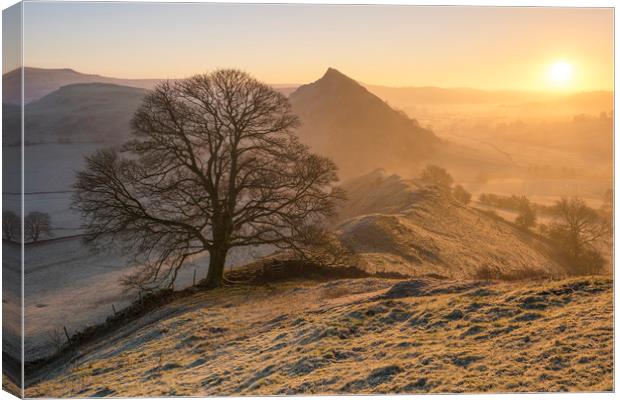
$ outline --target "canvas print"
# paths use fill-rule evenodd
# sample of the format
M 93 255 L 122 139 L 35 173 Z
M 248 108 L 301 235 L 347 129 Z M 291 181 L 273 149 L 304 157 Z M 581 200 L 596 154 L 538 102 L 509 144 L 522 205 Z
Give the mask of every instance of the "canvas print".
M 613 57 L 613 8 L 175 3 L 26 1 L 3 10 L 3 200 L 2 227 L 3 389 L 17 396 L 34 398 L 544 392 L 613 392 Z

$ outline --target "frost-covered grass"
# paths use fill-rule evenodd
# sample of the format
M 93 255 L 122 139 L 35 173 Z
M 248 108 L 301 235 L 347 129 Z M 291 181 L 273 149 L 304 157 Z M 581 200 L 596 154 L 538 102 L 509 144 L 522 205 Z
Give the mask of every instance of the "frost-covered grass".
M 509 283 L 441 280 L 424 278 L 402 281 L 369 278 L 331 281 L 327 283 L 291 282 L 257 287 L 233 287 L 198 293 L 176 301 L 85 347 L 63 366 L 40 372 L 48 379 L 28 387 L 26 397 L 203 395 L 262 395 L 285 394 L 455 392 L 607 391 L 613 390 L 613 365 L 612 280 L 601 277 L 586 277 L 554 281 Z
M 566 275 L 566 270 L 555 260 L 553 247 L 540 237 L 519 229 L 513 224 L 491 216 L 473 207 L 460 204 L 449 195 L 447 190 L 423 185 L 416 181 L 403 179 L 398 176 L 377 171 L 343 184 L 350 200 L 340 214 L 347 217 L 337 228 L 340 239 L 344 245 L 360 257 L 359 266 L 369 272 L 389 271 L 413 276 L 433 273 L 452 278 L 473 278 L 480 266 L 510 274 L 523 270 L 534 270 L 545 275 L 555 277 Z
M 102 323 L 113 313 L 112 304 L 118 312 L 138 298 L 136 292 L 127 292 L 121 283 L 121 278 L 131 271 L 130 258 L 118 251 L 94 253 L 77 237 L 25 246 L 25 357 L 27 361 L 48 356 L 57 350 L 58 342 L 66 341 L 63 326 L 67 328 L 70 335 L 82 330 L 87 326 Z M 182 289 L 191 286 L 195 269 L 197 282 L 205 278 L 208 268 L 208 254 L 195 257 L 181 270 L 175 284 L 175 289 Z M 265 254 L 270 249 L 245 248 L 231 252 L 226 264 L 231 267 L 245 264 Z M 19 305 L 19 297 L 15 301 L 11 298 L 8 303 Z M 19 277 L 14 286 L 19 289 Z

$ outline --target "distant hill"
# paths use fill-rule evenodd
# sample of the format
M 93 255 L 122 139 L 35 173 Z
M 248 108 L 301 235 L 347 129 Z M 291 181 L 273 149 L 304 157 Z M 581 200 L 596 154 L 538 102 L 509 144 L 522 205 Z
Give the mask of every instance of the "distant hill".
M 504 90 L 496 90 L 494 91 L 470 88 L 446 88 L 427 86 L 429 87 L 392 87 L 367 84 L 369 85 L 363 85 L 376 95 L 392 104 L 400 106 L 400 104 L 425 104 L 429 105 L 462 104 L 511 104 L 535 101 L 540 101 L 549 100 L 558 96 L 549 93 L 530 91 Z
M 165 79 L 128 79 L 109 77 L 93 74 L 84 74 L 69 68 L 57 69 L 51 69 L 28 67 L 24 67 L 24 79 L 26 83 L 24 90 L 24 99 L 26 104 L 37 100 L 64 86 L 79 83 L 107 83 L 145 89 L 151 89 L 159 82 Z M 3 104 L 20 104 L 21 100 L 21 69 L 16 69 L 3 75 Z M 292 84 L 277 84 L 272 86 L 287 96 L 296 89 L 298 85 Z
M 470 88 L 412 87 L 393 87 L 361 83 L 369 91 L 390 104 L 399 108 L 417 104 L 432 105 L 468 105 L 477 104 L 518 105 L 528 108 L 540 105 L 547 109 L 560 106 L 607 111 L 613 109 L 613 91 L 594 91 L 564 94 L 536 91 L 500 90 L 485 90 Z M 164 79 L 128 79 L 109 77 L 93 74 L 84 74 L 69 68 L 53 69 L 25 67 L 23 71 L 26 83 L 25 92 L 25 102 L 30 103 L 64 86 L 77 83 L 107 83 L 149 89 Z M 21 69 L 16 69 L 3 75 L 3 104 L 19 104 L 21 97 Z M 273 87 L 287 96 L 295 91 L 300 85 L 295 84 L 274 84 Z
M 608 113 L 614 109 L 614 93 L 610 91 L 590 91 L 568 94 L 551 99 L 536 101 L 531 101 L 516 105 L 517 110 L 525 115 L 532 114 L 536 115 L 541 114 L 551 115 L 560 113 L 577 115 L 580 114 L 592 114 L 597 115 L 602 112 Z
M 452 105 L 460 104 L 465 105 L 479 104 L 518 105 L 534 104 L 565 105 L 580 107 L 602 107 L 601 109 L 613 109 L 613 91 L 586 91 L 571 93 L 566 93 L 519 90 L 487 90 L 471 88 L 412 87 L 392 87 L 376 85 L 364 84 L 367 89 L 381 98 L 396 105 L 401 104 Z
M 277 91 L 283 94 L 288 97 L 288 96 L 296 90 L 299 86 L 300 85 L 290 84 L 271 84 L 270 86 Z
M 145 93 L 145 89 L 101 83 L 84 83 L 64 86 L 36 101 L 26 105 L 24 117 L 25 129 L 25 142 L 29 144 L 44 143 L 66 143 L 77 142 L 100 143 L 119 143 L 127 139 L 130 129 L 129 124 L 133 115 Z M 3 120 L 9 127 L 19 123 L 19 107 L 4 104 Z M 19 135 L 14 137 L 4 135 L 4 143 L 8 145 L 19 143 Z M 19 130 L 11 129 L 4 132 L 19 132 Z
M 148 89 L 152 88 L 161 79 L 124 79 L 114 78 L 91 74 L 84 74 L 68 68 L 60 69 L 47 69 L 41 68 L 25 67 L 23 72 L 25 84 L 24 91 L 24 97 L 25 103 L 29 103 L 39 99 L 60 88 L 67 85 L 79 83 L 108 83 L 139 88 Z M 3 75 L 3 103 L 8 104 L 19 104 L 21 97 L 21 69 L 16 69 Z
M 301 139 L 316 151 L 333 159 L 339 167 L 341 176 L 350 177 L 381 167 L 389 169 L 394 169 L 404 164 L 413 165 L 430 154 L 441 145 L 441 140 L 431 131 L 420 126 L 418 122 L 395 110 L 354 80 L 331 68 L 317 81 L 300 87 L 289 96 L 295 112 L 302 119 L 302 126 L 298 132 Z
M 374 85 L 364 85 L 367 89 L 391 105 L 400 109 L 410 109 L 414 107 L 428 107 L 442 111 L 440 107 L 469 106 L 498 106 L 497 110 L 521 118 L 528 118 L 555 117 L 559 115 L 590 114 L 613 111 L 614 99 L 613 91 L 588 91 L 572 93 L 562 93 L 556 92 L 505 90 L 485 90 L 470 88 L 410 87 L 390 87 Z
M 474 278 L 484 267 L 504 276 L 516 276 L 532 273 L 550 276 L 560 276 L 565 274 L 563 267 L 554 260 L 552 247 L 545 241 L 537 236 L 521 230 L 509 223 L 471 207 L 456 202 L 449 193 L 436 187 L 424 186 L 413 180 L 405 180 L 395 175 L 389 175 L 381 171 L 376 171 L 346 182 L 342 186 L 347 192 L 348 200 L 340 211 L 339 238 L 345 246 L 361 257 L 360 265 L 370 272 L 394 272 L 410 275 L 435 274 L 453 278 Z

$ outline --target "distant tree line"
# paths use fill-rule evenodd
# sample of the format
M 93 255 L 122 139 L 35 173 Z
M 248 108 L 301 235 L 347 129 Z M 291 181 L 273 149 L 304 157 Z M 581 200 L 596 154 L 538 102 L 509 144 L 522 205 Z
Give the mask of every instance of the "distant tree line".
M 525 207 L 529 207 L 537 213 L 544 214 L 552 214 L 553 210 L 553 206 L 547 206 L 542 204 L 531 202 L 526 196 L 520 195 L 501 195 L 486 193 L 479 194 L 478 200 L 483 204 L 497 208 L 513 211 L 520 211 Z
M 51 218 L 48 213 L 33 211 L 26 215 L 24 219 L 24 242 L 37 242 L 43 238 L 50 238 L 54 236 L 51 231 L 52 227 Z M 21 236 L 21 220 L 17 214 L 11 211 L 4 211 L 2 214 L 2 227 L 3 239 L 12 242 L 18 242 Z
M 553 179 L 569 179 L 574 178 L 579 175 L 577 170 L 572 167 L 554 167 L 547 165 L 532 164 L 527 166 L 527 173 L 530 177 L 534 178 Z

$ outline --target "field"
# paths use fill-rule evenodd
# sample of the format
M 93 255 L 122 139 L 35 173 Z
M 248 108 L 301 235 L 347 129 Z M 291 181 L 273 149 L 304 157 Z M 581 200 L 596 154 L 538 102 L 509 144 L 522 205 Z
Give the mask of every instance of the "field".
M 137 298 L 136 292 L 127 292 L 120 281 L 123 276 L 132 270 L 130 259 L 117 251 L 100 254 L 94 253 L 82 243 L 82 237 L 73 237 L 26 245 L 25 272 L 25 359 L 29 361 L 50 355 L 66 340 L 62 329 L 66 327 L 70 335 L 90 325 L 103 323 L 114 312 L 113 305 L 118 312 Z M 196 281 L 205 278 L 208 267 L 208 256 L 195 257 L 180 273 L 175 285 L 175 289 L 182 289 L 192 285 L 194 270 L 196 270 Z M 246 263 L 256 254 L 261 254 L 260 250 L 254 249 L 253 253 L 241 250 L 232 253 L 228 263 L 230 267 Z
M 38 372 L 49 379 L 27 388 L 26 395 L 30 397 L 177 396 L 368 393 L 604 391 L 613 391 L 613 363 L 612 280 L 602 277 L 586 277 L 554 281 L 505 283 L 476 281 L 456 281 L 419 278 L 411 280 L 353 279 L 326 282 L 296 281 L 252 287 L 236 286 L 195 294 L 175 301 L 80 349 L 60 366 L 51 366 Z

